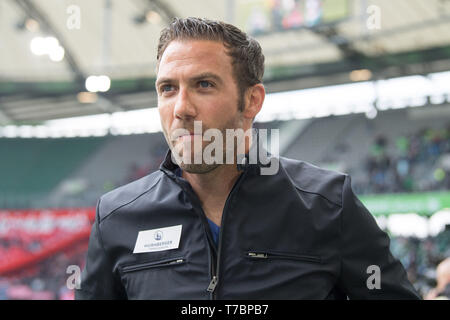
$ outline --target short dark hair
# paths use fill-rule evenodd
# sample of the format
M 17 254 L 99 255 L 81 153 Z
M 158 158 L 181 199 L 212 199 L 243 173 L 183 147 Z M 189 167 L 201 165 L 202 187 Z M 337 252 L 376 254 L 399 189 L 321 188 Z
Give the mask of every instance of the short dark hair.
M 170 25 L 161 31 L 158 47 L 157 56 L 157 68 L 159 68 L 160 60 L 165 50 L 171 41 L 176 40 L 209 40 L 222 42 L 224 46 L 228 49 L 228 54 L 232 59 L 233 74 L 240 92 L 240 99 L 242 99 L 246 89 L 254 85 L 262 82 L 264 71 L 264 58 L 261 47 L 257 41 L 233 25 L 222 22 L 199 18 L 190 17 L 185 19 L 175 18 Z M 242 111 L 241 104 L 241 100 L 239 109 Z

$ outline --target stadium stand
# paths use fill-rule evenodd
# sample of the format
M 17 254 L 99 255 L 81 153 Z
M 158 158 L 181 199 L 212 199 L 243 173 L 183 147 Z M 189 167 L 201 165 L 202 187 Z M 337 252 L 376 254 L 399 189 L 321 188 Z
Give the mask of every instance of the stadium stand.
M 99 143 L 97 149 L 84 158 L 81 164 L 48 195 L 48 204 L 53 207 L 61 206 L 61 198 L 65 201 L 65 206 L 94 206 L 99 196 L 104 193 L 114 188 L 141 177 L 157 169 L 166 151 L 166 143 L 161 132 L 160 133 L 125 136 L 110 136 Z M 81 182 L 83 188 L 76 188 L 75 192 L 71 192 L 64 187 L 71 182 Z
M 281 155 L 310 162 L 316 165 L 350 174 L 355 192 L 359 194 L 370 194 L 415 191 L 448 190 L 450 181 L 450 168 L 448 159 L 450 152 L 450 125 L 444 117 L 423 118 L 415 116 L 410 109 L 382 111 L 375 119 L 368 119 L 362 114 L 320 118 L 310 122 L 306 126 Z M 3 177 L 0 183 L 0 203 L 3 208 L 69 207 L 94 206 L 100 195 L 116 187 L 137 179 L 157 169 L 165 154 L 167 147 L 163 134 L 159 132 L 150 134 L 80 138 L 38 139 L 0 139 L 0 148 L 8 150 L 0 160 L 0 173 Z M 255 128 L 280 128 L 283 135 L 283 121 L 274 121 L 267 123 L 256 123 Z
M 441 190 L 445 190 L 449 188 L 450 169 L 446 160 L 450 151 L 450 124 L 445 117 L 422 118 L 414 116 L 413 110 L 404 109 L 381 112 L 375 119 L 367 119 L 363 114 L 319 119 L 312 122 L 290 147 L 286 156 L 301 159 L 325 167 L 348 173 L 352 176 L 353 186 L 357 194 Z
M 401 261 L 408 274 L 408 277 L 422 296 L 425 296 L 430 289 L 436 286 L 436 266 L 443 260 L 450 255 L 450 224 L 446 229 L 435 236 L 430 236 L 424 239 L 420 239 L 416 237 L 391 236 L 391 242 L 390 246 L 392 254 Z
M 98 138 L 32 139 L 0 139 L 0 150 L 2 150 L 2 155 L 0 158 L 0 174 L 2 178 L 0 181 L 0 201 L 1 207 L 6 208 L 29 207 L 37 201 L 41 201 L 47 198 L 50 192 L 62 181 L 69 175 L 93 152 L 105 141 L 104 137 Z
M 67 248 L 64 250 L 55 254 L 50 258 L 24 269 L 19 270 L 7 277 L 0 277 L 0 300 L 73 300 L 74 296 L 72 291 L 67 286 L 67 280 L 71 274 L 67 272 L 69 266 L 79 266 L 80 268 L 84 266 L 85 255 L 87 248 L 87 241 L 85 241 Z

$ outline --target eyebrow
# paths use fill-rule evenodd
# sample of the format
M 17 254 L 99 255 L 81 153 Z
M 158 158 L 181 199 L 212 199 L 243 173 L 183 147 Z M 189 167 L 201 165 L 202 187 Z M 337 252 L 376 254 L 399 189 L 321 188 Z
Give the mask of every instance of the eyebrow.
M 222 78 L 216 74 L 211 72 L 205 72 L 200 74 L 199 74 L 189 78 L 189 82 L 196 82 L 200 80 L 207 79 L 212 79 L 219 83 L 220 84 L 224 83 L 223 82 Z M 172 79 L 167 77 L 158 78 L 154 85 L 157 87 L 164 83 L 171 83 L 176 82 Z

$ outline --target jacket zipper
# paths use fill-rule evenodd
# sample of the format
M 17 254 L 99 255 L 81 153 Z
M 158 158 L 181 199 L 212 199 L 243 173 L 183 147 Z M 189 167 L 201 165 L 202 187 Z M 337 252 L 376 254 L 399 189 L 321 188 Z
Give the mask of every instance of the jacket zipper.
M 158 261 L 156 261 L 138 264 L 137 265 L 125 266 L 122 268 L 122 272 L 125 273 L 137 271 L 141 270 L 146 269 L 161 267 L 172 265 L 177 265 L 181 264 L 185 262 L 185 258 L 171 258 L 173 259 L 169 259 Z
M 223 230 L 224 224 L 223 224 L 226 211 L 230 201 L 235 191 L 238 187 L 246 174 L 247 174 L 248 170 L 244 170 L 244 172 L 239 176 L 237 180 L 234 184 L 230 193 L 227 198 L 222 215 L 220 233 L 219 231 L 218 250 L 215 249 L 215 245 L 213 241 L 208 223 L 206 219 L 206 215 L 197 196 L 188 183 L 182 182 L 177 182 L 187 194 L 192 194 L 192 197 L 198 205 L 198 207 L 202 214 L 200 216 L 203 222 L 209 243 L 210 248 L 209 252 L 211 260 L 211 274 L 212 278 L 206 290 L 211 294 L 211 299 L 215 300 L 217 297 L 215 290 L 217 286 L 219 279 L 219 263 L 221 247 L 221 241 Z M 216 253 L 215 258 L 217 259 L 212 258 L 212 252 Z M 175 176 L 171 178 L 176 181 L 179 179 Z
M 213 275 L 212 280 L 211 280 L 207 289 L 208 292 L 213 293 L 217 285 L 217 276 L 215 275 Z
M 220 256 L 222 245 L 222 237 L 224 226 L 224 219 L 230 202 L 234 194 L 239 187 L 244 178 L 248 171 L 249 170 L 245 170 L 238 178 L 233 187 L 225 203 L 224 209 L 222 213 L 220 232 L 219 233 L 218 248 L 216 260 L 216 267 L 217 268 L 213 268 L 212 278 L 206 290 L 211 293 L 213 301 L 217 299 L 216 288 L 219 282 L 220 260 Z M 214 274 L 214 269 L 216 270 Z
M 267 251 L 263 252 L 259 251 L 253 251 L 251 252 L 247 252 L 246 255 L 248 258 L 255 259 L 285 259 L 292 260 L 307 261 L 317 263 L 321 263 L 322 259 L 320 257 L 307 255 L 288 254 L 277 252 L 273 252 Z
M 249 252 L 247 255 L 252 258 L 268 258 L 268 255 L 265 253 L 261 253 Z
M 217 280 L 215 268 L 217 267 L 215 265 L 217 260 L 216 256 L 213 257 L 213 254 L 210 254 L 210 266 L 211 264 L 210 273 L 211 280 L 207 288 L 207 291 L 211 294 L 210 297 L 212 299 L 214 298 L 212 294 L 213 290 L 214 291 L 217 284 Z M 214 245 L 215 244 L 211 244 L 210 246 Z M 215 247 L 214 250 L 216 250 Z M 212 251 L 211 248 L 210 251 Z
M 217 280 L 215 268 L 217 253 L 213 239 L 211 233 L 210 228 L 208 224 L 206 215 L 202 207 L 199 199 L 190 185 L 186 181 L 179 179 L 181 180 L 177 182 L 180 186 L 190 197 L 194 209 L 199 216 L 201 220 L 206 234 L 208 250 L 210 266 L 210 271 L 211 281 L 206 290 L 210 293 L 213 292 L 217 283 L 216 278 Z M 179 177 L 173 178 L 176 182 Z M 211 293 L 210 298 L 214 299 Z

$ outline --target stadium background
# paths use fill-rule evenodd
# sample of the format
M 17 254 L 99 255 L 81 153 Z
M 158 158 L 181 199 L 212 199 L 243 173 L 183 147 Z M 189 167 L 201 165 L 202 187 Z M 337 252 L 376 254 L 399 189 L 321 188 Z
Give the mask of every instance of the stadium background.
M 450 0 L 221 0 L 211 1 L 147 0 L 70 0 L 1 0 L 0 8 L 0 299 L 74 299 L 69 281 L 76 272 L 68 266 L 82 267 L 97 198 L 105 192 L 157 170 L 167 147 L 160 128 L 154 84 L 157 40 L 161 29 L 175 17 L 197 16 L 226 21 L 237 25 L 261 42 L 266 59 L 265 85 L 268 93 L 264 106 L 255 123 L 255 128 L 275 128 L 280 130 L 280 154 L 350 174 L 355 192 L 391 237 L 391 251 L 403 263 L 414 286 L 424 297 L 436 284 L 436 266 L 450 254 Z

